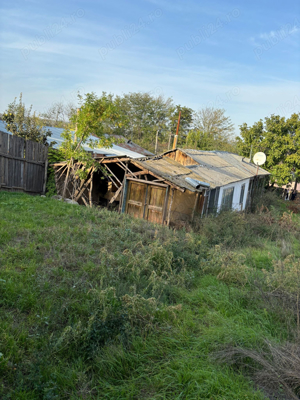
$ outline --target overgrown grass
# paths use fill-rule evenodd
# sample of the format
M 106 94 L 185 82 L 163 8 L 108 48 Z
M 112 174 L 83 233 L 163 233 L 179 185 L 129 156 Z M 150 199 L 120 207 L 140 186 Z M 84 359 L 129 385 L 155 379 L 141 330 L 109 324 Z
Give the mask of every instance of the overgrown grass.
M 262 399 L 267 397 L 251 380 L 244 368 L 240 370 L 219 362 L 212 355 L 226 348 L 241 348 L 257 350 L 263 346 L 266 340 L 273 343 L 297 342 L 296 291 L 289 286 L 294 279 L 279 274 L 278 266 L 288 264 L 288 273 L 298 270 L 299 244 L 299 216 L 282 215 L 286 211 L 284 202 L 263 208 L 256 215 L 224 214 L 216 219 L 209 218 L 201 222 L 200 232 L 180 230 L 176 231 L 105 210 L 89 209 L 46 198 L 34 197 L 22 194 L 0 192 L 0 394 L 3 399 L 234 399 Z M 295 255 L 291 263 L 284 261 L 291 254 Z M 285 301 L 286 309 L 280 308 L 280 299 Z

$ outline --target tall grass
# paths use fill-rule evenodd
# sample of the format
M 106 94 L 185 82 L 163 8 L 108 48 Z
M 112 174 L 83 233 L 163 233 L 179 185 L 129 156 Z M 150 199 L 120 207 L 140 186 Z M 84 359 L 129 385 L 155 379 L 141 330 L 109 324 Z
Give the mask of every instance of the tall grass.
M 290 250 L 297 257 L 298 218 L 294 216 L 283 217 L 285 210 L 282 205 L 261 209 L 257 215 L 223 214 L 216 219 L 209 218 L 201 221 L 201 229 L 176 231 L 112 212 L 75 206 L 49 199 L 19 194 L 0 192 L 0 394 L 3 399 L 248 399 L 264 399 L 265 394 L 237 370 L 213 359 L 211 355 L 229 346 L 252 349 L 260 348 L 267 340 L 284 344 L 286 340 L 294 340 L 297 327 L 295 309 L 287 307 L 287 313 L 279 312 L 273 298 L 268 306 L 272 282 L 286 282 L 277 274 L 276 265 L 287 258 L 279 252 L 269 253 L 280 242 L 291 243 Z

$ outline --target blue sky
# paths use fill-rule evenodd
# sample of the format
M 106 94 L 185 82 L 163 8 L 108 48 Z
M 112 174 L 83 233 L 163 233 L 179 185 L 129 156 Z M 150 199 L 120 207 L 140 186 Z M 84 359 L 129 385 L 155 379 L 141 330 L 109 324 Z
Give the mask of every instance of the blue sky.
M 0 58 L 0 111 L 4 111 L 9 103 L 21 92 L 27 106 L 33 103 L 33 109 L 42 112 L 57 101 L 75 101 L 78 89 L 81 93 L 106 91 L 116 94 L 138 91 L 146 91 L 172 98 L 176 104 L 188 106 L 196 110 L 206 106 L 225 109 L 237 127 L 244 122 L 251 124 L 272 113 L 287 116 L 300 111 L 300 0 L 211 1 L 146 0 L 142 1 L 58 1 L 17 0 L 13 2 L 3 1 L 0 10 L 1 51 Z

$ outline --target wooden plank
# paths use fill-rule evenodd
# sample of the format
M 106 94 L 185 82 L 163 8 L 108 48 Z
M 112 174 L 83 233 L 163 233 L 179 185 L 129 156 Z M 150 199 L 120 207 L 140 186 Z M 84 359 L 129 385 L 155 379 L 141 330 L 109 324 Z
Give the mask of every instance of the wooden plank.
M 0 156 L 8 159 L 13 159 L 23 161 L 24 159 L 25 158 L 12 156 L 10 154 L 6 154 L 2 152 L 0 152 Z M 44 165 L 44 162 L 31 160 L 26 160 L 27 163 L 32 164 L 40 165 Z
M 170 223 L 170 219 L 172 206 L 174 195 L 174 188 L 172 188 L 172 191 L 171 196 L 169 209 L 168 214 L 167 225 L 168 227 Z
M 0 132 L 0 186 L 7 189 L 27 191 L 37 193 L 41 193 L 43 189 L 43 178 L 48 149 L 43 144 L 27 141 L 22 138 L 2 132 Z
M 47 177 L 48 161 L 46 158 L 44 169 L 44 175 L 43 188 L 42 192 L 44 196 L 46 192 Z
M 116 163 L 116 159 L 115 158 L 113 159 L 105 159 L 105 158 L 101 160 L 101 164 Z M 128 158 L 117 158 L 118 161 L 127 161 L 131 159 Z
M 182 188 L 173 183 L 167 179 L 164 180 L 169 184 L 169 185 L 178 190 L 182 192 L 185 192 L 186 189 L 184 188 Z M 161 176 L 159 176 L 151 171 L 149 171 L 149 174 L 155 177 L 159 180 L 162 179 Z M 139 168 L 141 168 L 141 166 L 137 163 L 132 160 L 129 161 L 134 165 L 135 165 Z
M 92 180 L 93 176 L 93 175 L 88 179 L 90 180 L 86 181 L 85 182 L 79 193 L 75 198 L 76 201 L 78 201 L 78 200 L 82 195 L 85 190 L 86 190 L 88 185 L 89 185 L 91 180 Z
M 111 170 L 107 165 L 105 165 L 105 169 L 106 167 L 107 169 L 114 177 L 121 186 L 122 184 L 122 183 L 117 177 Z
M 93 171 L 92 174 L 91 178 L 92 178 L 90 183 L 89 196 L 89 202 L 91 208 L 92 206 L 92 196 L 93 180 Z
M 138 176 L 147 174 L 150 172 L 147 170 L 141 170 L 143 171 L 134 172 L 132 173 L 136 176 Z
M 148 200 L 148 191 L 149 185 L 147 185 L 146 188 L 145 198 L 144 202 L 143 213 L 143 219 L 145 219 L 146 213 L 147 204 Z
M 167 210 L 168 196 L 170 188 L 170 186 L 168 186 L 166 190 L 164 204 L 163 215 L 163 219 L 162 217 L 163 224 L 164 224 L 166 217 Z
M 114 196 L 113 196 L 109 202 L 109 204 L 113 203 L 118 196 L 121 191 L 123 187 L 123 185 L 121 185 L 116 192 Z
M 8 160 L 3 157 L 0 157 L 1 162 L 0 163 L 1 170 L 0 171 L 0 185 L 6 185 L 6 184 L 8 180 L 7 176 L 8 170 L 8 164 L 7 166 Z M 4 133 L 5 132 L 0 132 L 0 150 L 2 153 L 4 155 L 8 153 L 8 134 Z
M 161 187 L 165 187 L 165 189 L 168 185 L 155 182 L 147 180 L 148 181 L 140 179 L 132 178 L 130 176 L 126 175 L 126 178 L 130 181 L 140 182 L 141 183 L 153 185 Z
M 197 192 L 195 199 L 194 207 L 193 208 L 191 222 L 193 222 L 195 214 L 195 210 L 196 210 L 200 194 L 200 192 Z

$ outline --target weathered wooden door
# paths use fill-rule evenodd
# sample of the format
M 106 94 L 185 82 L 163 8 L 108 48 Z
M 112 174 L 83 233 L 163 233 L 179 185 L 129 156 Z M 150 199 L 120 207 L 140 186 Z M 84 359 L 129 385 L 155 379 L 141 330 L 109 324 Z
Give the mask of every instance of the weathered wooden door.
M 125 212 L 137 218 L 142 218 L 154 223 L 163 223 L 165 203 L 166 203 L 166 187 L 157 186 L 152 184 L 138 182 L 129 180 L 128 185 L 127 197 L 126 206 Z
M 145 220 L 146 219 L 154 223 L 163 223 L 163 214 L 166 192 L 166 188 L 149 185 L 148 191 Z
M 147 188 L 146 184 L 138 183 L 133 181 L 129 181 L 128 186 L 128 191 L 126 209 L 126 213 L 135 217 L 136 218 L 143 218 L 145 203 Z

